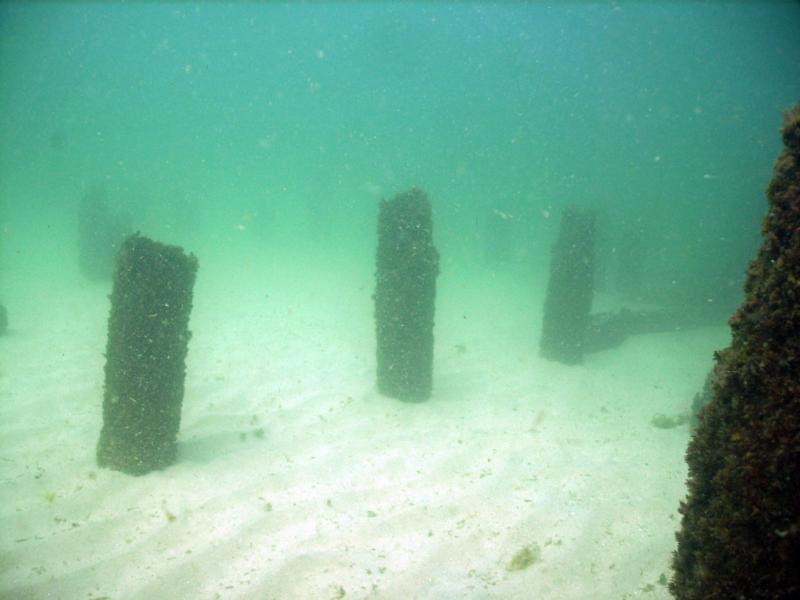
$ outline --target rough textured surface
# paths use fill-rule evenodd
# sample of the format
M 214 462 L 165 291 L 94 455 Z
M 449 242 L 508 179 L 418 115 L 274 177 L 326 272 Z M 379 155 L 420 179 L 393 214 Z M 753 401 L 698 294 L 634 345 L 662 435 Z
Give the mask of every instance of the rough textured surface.
M 188 327 L 197 262 L 193 255 L 186 256 L 180 248 L 161 244 L 136 234 L 125 241 L 118 255 L 111 301 L 105 371 L 105 386 L 103 408 L 103 425 L 97 449 L 97 465 L 137 475 L 169 466 L 176 458 L 176 438 L 179 428 L 185 376 L 185 360 L 190 333 Z
M 7 330 L 8 325 L 7 312 L 6 308 L 0 303 L 0 334 L 4 334 Z
M 438 270 L 438 254 L 433 244 L 431 206 L 425 193 L 417 188 L 381 203 L 378 222 L 378 241 L 376 267 L 375 312 L 377 344 L 377 385 L 381 394 L 404 400 L 419 401 L 429 398 L 432 390 L 434 308 Z
M 592 212 L 569 206 L 562 216 L 558 237 L 551 251 L 550 272 L 545 300 L 540 349 L 543 357 L 569 364 L 580 363 L 584 353 L 593 295 L 595 218 Z
M 745 302 L 731 318 L 732 344 L 717 355 L 712 400 L 701 413 L 699 426 L 686 454 L 689 466 L 688 499 L 680 508 L 683 515 L 670 590 L 680 600 L 781 599 L 796 598 L 800 592 L 800 402 L 800 210 L 800 104 L 787 114 L 782 132 L 785 149 L 777 160 L 768 190 L 769 209 L 763 224 L 763 244 L 749 268 L 745 289 Z

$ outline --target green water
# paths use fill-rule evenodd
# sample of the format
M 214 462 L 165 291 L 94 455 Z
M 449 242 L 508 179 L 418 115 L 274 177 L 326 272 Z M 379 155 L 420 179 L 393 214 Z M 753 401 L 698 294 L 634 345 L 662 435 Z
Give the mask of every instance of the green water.
M 32 245 L 43 231 L 63 242 L 59 268 L 71 266 L 74 211 L 78 196 L 95 181 L 105 181 L 112 201 L 127 206 L 142 232 L 187 246 L 201 256 L 218 251 L 218 238 L 257 249 L 273 243 L 314 252 L 360 253 L 372 247 L 377 199 L 415 185 L 425 188 L 434 202 L 438 243 L 447 259 L 471 263 L 483 256 L 482 237 L 496 210 L 512 217 L 508 227 L 518 259 L 536 261 L 545 253 L 565 203 L 596 206 L 612 246 L 626 222 L 644 231 L 650 247 L 648 271 L 653 288 L 676 279 L 681 291 L 704 285 L 718 295 L 737 295 L 744 264 L 753 253 L 764 208 L 763 191 L 779 143 L 775 132 L 781 113 L 798 95 L 800 43 L 795 35 L 799 17 L 797 3 L 569 3 L 550 6 L 539 3 L 237 3 L 112 3 L 58 3 L 4 3 L 0 9 L 0 189 L 4 227 L 20 231 Z
M 1 547 L 0 597 L 215 598 L 308 598 L 398 598 L 524 598 L 521 576 L 537 578 L 541 598 L 665 598 L 677 506 L 684 491 L 685 413 L 728 334 L 724 322 L 738 304 L 748 262 L 758 248 L 766 185 L 778 152 L 781 112 L 800 99 L 800 4 L 796 2 L 502 2 L 120 3 L 65 2 L 0 2 L 0 301 L 8 310 L 9 332 L 0 339 L 1 466 L 0 527 L 14 533 Z M 111 211 L 130 215 L 132 229 L 195 254 L 199 262 L 177 464 L 166 472 L 131 480 L 95 467 L 94 449 L 100 427 L 109 279 L 89 279 L 80 269 L 80 200 L 98 184 L 105 188 Z M 415 186 L 425 189 L 433 207 L 433 234 L 438 253 L 433 398 L 411 409 L 376 395 L 373 302 L 378 202 Z M 409 517 L 425 534 L 419 548 L 447 537 L 434 518 L 456 531 L 477 514 L 491 534 L 467 526 L 464 545 L 431 552 L 445 583 L 416 597 L 414 572 L 371 595 L 354 592 L 364 569 L 347 573 L 338 549 L 285 545 L 271 523 L 328 523 L 331 507 L 357 507 L 382 528 L 381 489 L 363 498 L 338 491 L 395 477 L 420 506 L 441 491 L 454 505 Z M 550 253 L 566 205 L 593 209 L 597 225 L 594 311 L 639 306 L 702 315 L 676 334 L 632 338 L 571 368 L 546 362 L 537 352 Z M 268 578 L 249 587 L 231 566 L 238 592 L 227 592 L 220 565 L 243 563 L 262 536 L 281 548 Z M 458 497 L 463 464 L 483 466 L 478 479 L 489 483 L 504 453 L 536 474 L 510 472 L 489 499 Z M 169 577 L 125 571 L 110 556 L 158 562 L 164 547 L 183 555 L 189 538 L 198 564 Z M 550 501 L 585 515 L 586 539 L 549 529 L 553 522 L 524 511 Z M 131 505 L 149 516 L 166 514 L 179 540 L 155 532 L 149 542 L 130 517 Z M 474 566 L 505 592 L 469 594 L 465 570 L 485 554 L 497 564 Z M 335 581 L 296 578 L 310 555 Z M 60 568 L 59 546 L 86 553 L 85 564 Z M 229 537 L 213 518 L 227 511 L 244 526 Z M 380 549 L 389 577 L 413 551 L 396 558 L 388 545 Z M 532 480 L 556 499 L 520 499 Z M 340 520 L 336 536 L 352 527 L 349 549 L 362 540 L 355 521 Z M 556 477 L 546 471 L 547 458 L 570 465 Z M 515 568 L 520 551 L 534 566 Z M 330 460 L 328 471 L 312 463 L 318 456 Z M 337 471 L 351 460 L 364 471 Z M 537 537 L 513 536 L 524 529 L 540 531 Z M 234 490 L 215 505 L 218 488 Z M 579 558 L 557 562 L 561 549 Z

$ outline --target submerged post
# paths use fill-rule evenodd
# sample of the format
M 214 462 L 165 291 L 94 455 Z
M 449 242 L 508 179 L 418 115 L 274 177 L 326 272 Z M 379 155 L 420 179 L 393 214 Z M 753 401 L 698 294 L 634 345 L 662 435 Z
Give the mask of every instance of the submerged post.
M 796 597 L 800 587 L 800 382 L 800 214 L 800 103 L 787 113 L 782 131 L 784 149 L 776 162 L 767 193 L 769 207 L 762 226 L 763 242 L 748 270 L 743 303 L 730 319 L 731 345 L 717 354 L 710 402 L 700 411 L 699 423 L 686 454 L 689 469 L 688 497 L 680 506 L 682 521 L 669 589 L 677 600 L 710 600 L 734 598 L 777 599 Z
M 549 359 L 569 364 L 580 363 L 583 357 L 593 295 L 594 258 L 595 248 L 595 218 L 593 212 L 568 205 L 562 216 L 558 237 L 551 251 L 549 280 L 546 293 L 540 347 L 541 355 Z
M 377 345 L 377 383 L 379 392 L 387 396 L 410 401 L 421 401 L 430 397 L 432 389 L 434 304 L 438 271 L 438 254 L 432 240 L 432 209 L 426 194 L 421 190 L 415 188 L 381 202 L 378 221 L 378 242 L 376 264 L 375 314 Z
M 616 265 L 616 281 L 619 291 L 630 298 L 637 299 L 641 295 L 647 255 L 649 248 L 641 218 L 630 221 L 624 222 L 617 240 Z
M 88 278 L 94 280 L 110 279 L 113 275 L 115 257 L 124 239 L 132 232 L 130 216 L 122 212 L 111 211 L 107 192 L 103 185 L 94 185 L 80 200 L 78 211 L 78 250 L 80 271 Z
M 103 410 L 103 425 L 97 448 L 97 462 L 99 466 L 137 475 L 164 468 L 174 462 L 177 453 L 176 440 L 180 422 L 185 373 L 185 360 L 190 333 L 188 327 L 197 262 L 193 255 L 186 256 L 181 248 L 158 243 L 135 233 L 124 241 L 118 254 L 112 290 L 106 356 Z

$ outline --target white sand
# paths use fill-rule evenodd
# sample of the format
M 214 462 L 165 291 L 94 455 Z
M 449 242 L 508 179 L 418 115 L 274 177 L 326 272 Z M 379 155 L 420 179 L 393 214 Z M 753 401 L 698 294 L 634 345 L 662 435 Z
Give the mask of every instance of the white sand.
M 685 493 L 687 427 L 658 430 L 649 423 L 654 414 L 686 412 L 727 332 L 723 327 L 632 338 L 618 349 L 589 356 L 583 366 L 567 367 L 537 357 L 543 281 L 521 271 L 479 281 L 459 277 L 444 265 L 437 308 L 434 398 L 424 404 L 403 404 L 375 392 L 371 258 L 357 269 L 332 257 L 327 265 L 305 261 L 296 270 L 283 260 L 216 265 L 201 255 L 177 465 L 139 478 L 96 468 L 93 452 L 101 424 L 102 373 L 107 307 L 105 286 L 75 282 L 77 273 L 14 272 L 5 281 L 12 331 L 0 341 L 0 494 L 0 597 L 12 599 L 333 599 L 578 599 L 669 598 L 660 574 L 669 577 L 678 503 Z M 508 570 L 514 554 L 526 546 L 540 555 L 526 570 Z

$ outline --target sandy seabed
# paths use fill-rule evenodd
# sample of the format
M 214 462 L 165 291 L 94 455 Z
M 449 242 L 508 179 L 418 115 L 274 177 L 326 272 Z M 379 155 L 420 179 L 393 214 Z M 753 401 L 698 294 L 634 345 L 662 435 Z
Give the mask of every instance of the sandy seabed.
M 0 342 L 0 550 L 0 597 L 12 599 L 461 599 L 664 599 L 686 476 L 684 457 L 689 428 L 657 429 L 650 422 L 654 415 L 685 413 L 711 365 L 713 350 L 726 345 L 727 329 L 719 327 L 630 338 L 620 348 L 588 356 L 583 366 L 566 366 L 539 358 L 537 349 L 543 290 L 543 278 L 522 272 L 456 274 L 444 263 L 437 301 L 434 397 L 424 404 L 405 404 L 376 394 L 371 267 L 309 261 L 299 265 L 286 260 L 204 264 L 202 256 L 195 297 L 178 463 L 163 471 L 136 478 L 95 467 L 94 450 L 101 423 L 103 354 L 109 286 L 81 281 L 75 272 L 43 278 L 33 271 L 15 272 L 4 281 L 12 329 Z M 533 564 L 519 564 L 525 549 Z

